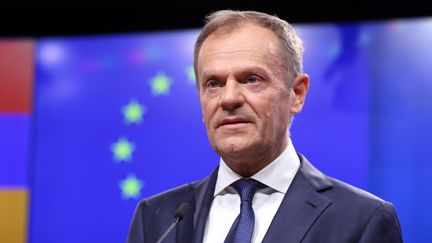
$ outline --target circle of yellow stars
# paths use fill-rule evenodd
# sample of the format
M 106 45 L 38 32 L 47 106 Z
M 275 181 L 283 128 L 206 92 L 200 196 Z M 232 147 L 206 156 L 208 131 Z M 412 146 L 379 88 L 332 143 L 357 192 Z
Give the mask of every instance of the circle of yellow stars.
M 137 199 L 141 196 L 141 191 L 145 184 L 142 180 L 138 179 L 134 174 L 128 174 L 127 177 L 120 181 L 118 185 L 121 191 L 123 199 Z M 116 142 L 111 145 L 111 150 L 113 154 L 113 159 L 118 162 L 130 162 L 133 158 L 133 153 L 135 150 L 135 144 L 131 142 L 125 137 L 121 137 Z M 124 106 L 122 108 L 123 119 L 127 125 L 134 124 L 142 123 L 143 117 L 147 110 L 145 106 L 139 103 L 136 99 L 132 99 Z M 171 78 L 161 71 L 150 79 L 150 83 L 151 91 L 154 96 L 167 95 L 170 91 L 172 83 Z M 196 85 L 194 70 L 192 64 L 185 69 L 185 73 L 189 84 Z

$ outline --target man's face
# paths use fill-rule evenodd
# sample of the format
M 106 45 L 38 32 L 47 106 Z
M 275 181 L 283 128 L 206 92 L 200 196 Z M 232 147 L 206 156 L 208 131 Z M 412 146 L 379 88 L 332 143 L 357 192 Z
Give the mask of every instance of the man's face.
M 272 160 L 281 153 L 288 143 L 288 128 L 291 114 L 299 111 L 297 106 L 293 105 L 296 101 L 296 95 L 293 89 L 282 57 L 278 40 L 274 33 L 269 30 L 254 24 L 246 24 L 240 28 L 230 31 L 223 29 L 218 30 L 209 36 L 204 42 L 198 55 L 197 72 L 201 108 L 209 139 L 214 150 L 232 167 L 240 166 L 240 163 L 255 163 L 255 160 Z M 233 166 L 229 164 L 231 160 L 236 161 Z

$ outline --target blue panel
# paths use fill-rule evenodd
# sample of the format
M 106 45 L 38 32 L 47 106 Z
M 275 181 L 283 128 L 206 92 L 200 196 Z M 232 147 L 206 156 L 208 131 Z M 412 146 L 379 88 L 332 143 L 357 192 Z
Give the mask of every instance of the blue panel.
M 31 242 L 124 242 L 135 205 L 139 199 L 208 175 L 217 166 L 218 158 L 209 145 L 201 118 L 194 80 L 190 79 L 187 72 L 192 64 L 192 43 L 197 31 L 186 31 L 179 33 L 162 33 L 115 37 L 111 36 L 92 38 L 50 39 L 40 41 L 37 45 L 37 68 L 35 114 L 35 152 L 32 183 Z M 134 144 L 134 149 L 128 161 L 117 161 L 112 151 L 113 145 L 122 138 Z M 138 179 L 143 186 L 137 198 L 123 196 L 120 184 L 129 176 Z M 127 123 L 123 111 L 128 104 L 134 102 L 141 105 L 145 111 L 139 123 Z M 152 91 L 151 81 L 157 74 L 169 77 L 170 89 L 165 95 Z
M 299 34 L 303 38 L 305 51 L 304 60 L 304 71 L 310 75 L 310 88 L 303 111 L 296 116 L 291 129 L 293 142 L 299 152 L 304 154 L 318 168 L 329 175 L 364 189 L 367 189 L 369 124 L 368 126 L 368 74 L 367 70 L 368 52 L 368 43 L 360 41 L 364 30 L 360 24 L 346 24 L 342 25 L 330 24 L 322 24 L 314 25 L 298 26 Z
M 30 116 L 26 114 L 14 113 L 0 113 L 0 188 L 12 188 L 17 187 L 21 188 L 27 186 L 27 174 L 26 176 L 28 159 L 29 139 Z
M 372 138 L 370 142 L 371 150 L 370 190 L 394 203 L 399 212 L 404 236 L 405 242 L 432 242 L 431 220 L 432 212 L 429 208 L 432 203 L 432 154 L 431 150 L 432 146 L 432 66 L 432 18 L 415 20 L 395 21 L 376 27 L 376 33 L 374 41 L 371 47 L 374 57 L 371 61 L 371 82 L 374 88 L 370 90 L 373 105 L 371 109 L 371 130 Z

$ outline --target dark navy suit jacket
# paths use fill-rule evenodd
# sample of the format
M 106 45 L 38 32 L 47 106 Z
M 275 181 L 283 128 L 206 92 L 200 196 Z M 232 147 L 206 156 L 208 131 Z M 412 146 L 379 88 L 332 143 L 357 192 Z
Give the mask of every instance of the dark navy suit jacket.
M 361 242 L 392 243 L 403 242 L 399 221 L 393 205 L 369 193 L 327 176 L 322 173 L 310 164 L 305 157 L 299 154 L 301 165 L 280 206 L 262 242 L 266 243 L 301 242 L 321 243 L 319 242 L 338 243 Z M 202 180 L 173 189 L 140 201 L 133 216 L 127 241 L 129 243 L 155 243 L 173 221 L 173 217 L 177 209 L 183 202 L 187 202 L 192 209 L 167 237 L 164 242 L 169 243 L 198 243 L 202 242 L 206 221 L 213 196 L 217 175 L 217 168 L 210 176 Z

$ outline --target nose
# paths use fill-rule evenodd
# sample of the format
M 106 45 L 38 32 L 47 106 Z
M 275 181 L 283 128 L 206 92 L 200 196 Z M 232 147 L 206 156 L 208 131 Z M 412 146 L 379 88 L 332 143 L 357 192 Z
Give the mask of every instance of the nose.
M 220 97 L 220 104 L 221 108 L 228 111 L 232 111 L 240 107 L 244 104 L 244 98 L 241 89 L 240 84 L 234 79 L 228 79 L 224 87 Z

